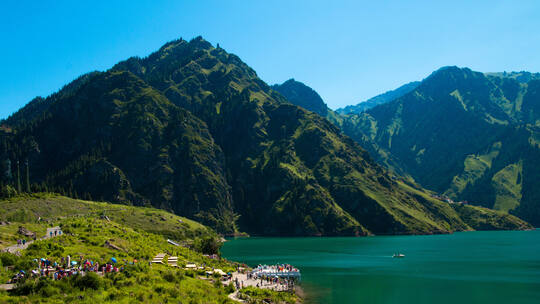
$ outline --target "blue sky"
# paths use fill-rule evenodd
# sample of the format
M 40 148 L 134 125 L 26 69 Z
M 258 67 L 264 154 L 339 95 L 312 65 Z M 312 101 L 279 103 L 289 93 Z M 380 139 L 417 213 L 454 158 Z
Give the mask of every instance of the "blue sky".
M 332 108 L 353 104 L 411 81 L 422 79 L 441 66 L 454 65 L 484 72 L 521 70 L 540 71 L 540 1 L 243 1 L 229 0 L 225 1 L 86 1 L 5 1 L 0 12 L 0 67 L 0 118 L 5 118 L 36 96 L 47 96 L 81 74 L 94 70 L 106 70 L 119 61 L 134 55 L 146 56 L 166 42 L 181 37 L 189 39 L 199 35 L 237 55 L 257 71 L 258 75 L 270 85 L 294 78 L 314 88 Z

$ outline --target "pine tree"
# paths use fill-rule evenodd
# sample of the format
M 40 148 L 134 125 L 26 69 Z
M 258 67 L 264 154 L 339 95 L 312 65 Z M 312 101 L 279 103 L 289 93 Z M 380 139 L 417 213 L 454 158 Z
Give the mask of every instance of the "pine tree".
M 21 187 L 20 170 L 20 164 L 18 160 L 17 161 L 17 189 L 18 193 L 21 193 L 22 192 Z
M 27 193 L 31 193 L 30 183 L 29 172 L 29 163 L 27 158 L 25 163 L 26 165 L 26 191 Z
M 11 183 L 12 181 L 12 164 L 10 159 L 8 157 L 5 162 L 6 170 L 5 174 L 7 182 L 7 183 Z

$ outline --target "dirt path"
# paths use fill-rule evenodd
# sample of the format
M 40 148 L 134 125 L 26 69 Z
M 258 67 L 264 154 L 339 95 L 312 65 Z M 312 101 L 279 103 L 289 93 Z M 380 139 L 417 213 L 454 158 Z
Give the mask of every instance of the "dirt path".
M 15 284 L 0 284 L 0 289 L 7 290 L 9 290 L 7 291 L 11 290 L 15 288 Z
M 24 245 L 22 244 L 17 244 L 4 248 L 2 251 L 10 253 L 15 254 L 21 250 L 25 250 L 28 246 L 34 242 L 34 240 L 29 240 L 31 241 L 27 241 Z M 60 227 L 54 227 L 50 228 L 47 228 L 47 232 L 45 236 L 37 240 L 42 240 L 55 237 L 62 235 Z
M 238 290 L 236 291 L 235 292 L 228 295 L 228 299 L 229 297 L 230 299 L 241 303 L 245 303 L 245 301 L 241 299 L 238 298 L 238 294 L 239 292 Z
M 14 254 L 16 254 L 18 251 L 26 249 L 29 245 L 33 243 L 35 241 L 32 241 L 34 240 L 26 242 L 23 246 L 23 244 L 17 244 L 4 248 L 3 251 L 6 252 Z

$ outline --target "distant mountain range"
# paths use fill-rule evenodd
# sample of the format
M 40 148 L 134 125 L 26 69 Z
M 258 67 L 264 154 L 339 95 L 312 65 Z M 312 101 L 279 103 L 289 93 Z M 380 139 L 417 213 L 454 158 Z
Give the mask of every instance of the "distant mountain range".
M 363 102 L 361 102 L 355 105 L 345 106 L 347 107 L 337 109 L 336 112 L 341 115 L 354 114 L 358 114 L 370 109 L 378 105 L 386 103 L 398 98 L 410 92 L 415 89 L 420 85 L 420 81 L 416 81 L 405 84 L 394 90 L 389 91 L 371 98 Z
M 133 57 L 119 63 L 109 70 L 83 75 L 48 98 L 37 98 L 6 120 L 0 122 L 0 185 L 4 194 L 14 190 L 53 191 L 75 197 L 157 207 L 199 220 L 226 235 L 240 231 L 265 235 L 342 235 L 444 233 L 459 230 L 528 228 L 528 224 L 515 217 L 485 209 L 443 202 L 422 189 L 392 176 L 372 160 L 368 153 L 324 117 L 295 105 L 281 94 L 300 92 L 317 104 L 315 110 L 324 111 L 316 93 L 303 87 L 297 90 L 286 85 L 273 89 L 260 79 L 254 71 L 236 56 L 198 37 L 188 42 L 181 39 L 169 42 L 146 58 Z
M 411 83 L 393 92 L 401 91 L 394 100 L 389 100 L 367 110 L 360 110 L 333 121 L 342 128 L 343 132 L 358 142 L 381 164 L 397 174 L 412 178 L 423 186 L 455 201 L 465 201 L 518 215 L 536 225 L 540 225 L 540 149 L 540 74 L 525 72 L 497 73 L 479 73 L 466 68 L 446 67 L 435 72 L 420 83 Z M 349 114 L 358 107 L 349 107 Z

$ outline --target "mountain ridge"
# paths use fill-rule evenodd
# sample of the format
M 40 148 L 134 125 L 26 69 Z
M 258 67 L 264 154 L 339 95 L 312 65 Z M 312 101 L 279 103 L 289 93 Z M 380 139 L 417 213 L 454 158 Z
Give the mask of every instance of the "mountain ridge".
M 512 212 L 536 224 L 540 218 L 534 192 L 535 182 L 534 164 L 539 160 L 537 145 L 539 116 L 537 88 L 540 82 L 533 77 L 525 84 L 516 79 L 520 74 L 509 73 L 510 77 L 502 77 L 473 71 L 467 68 L 445 67 L 434 72 L 421 83 L 414 91 L 395 100 L 371 109 L 361 114 L 350 116 L 344 124 L 343 131 L 362 144 L 381 163 L 401 174 L 409 174 L 422 185 L 457 200 L 466 200 L 489 207 Z M 508 173 L 515 177 L 514 181 L 508 181 Z
M 265 235 L 345 235 L 443 233 L 474 228 L 461 219 L 458 210 L 447 204 L 432 198 L 424 190 L 415 189 L 392 177 L 372 160 L 368 153 L 324 117 L 296 106 L 257 77 L 256 72 L 234 55 L 213 46 L 200 36 L 188 42 L 182 39 L 171 41 L 145 58 L 132 57 L 117 64 L 108 71 L 92 75 L 67 94 L 62 94 L 30 119 L 13 118 L 8 126 L 13 126 L 14 133 L 2 132 L 2 159 L 14 161 L 2 171 L 15 171 L 15 160 L 29 159 L 29 169 L 34 189 L 47 187 L 76 196 L 103 198 L 115 202 L 159 207 L 199 220 L 225 234 L 241 231 Z M 488 212 L 492 229 L 518 229 L 528 226 L 519 219 L 471 207 L 472 212 L 479 217 Z M 12 174 L 3 174 L 1 183 L 15 185 Z
M 408 93 L 415 89 L 421 82 L 419 81 L 414 81 L 403 85 L 397 88 L 378 95 L 359 103 L 355 105 L 351 105 L 341 108 L 335 110 L 335 112 L 342 115 L 353 114 L 358 114 L 374 107 L 381 104 L 387 103 Z

